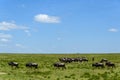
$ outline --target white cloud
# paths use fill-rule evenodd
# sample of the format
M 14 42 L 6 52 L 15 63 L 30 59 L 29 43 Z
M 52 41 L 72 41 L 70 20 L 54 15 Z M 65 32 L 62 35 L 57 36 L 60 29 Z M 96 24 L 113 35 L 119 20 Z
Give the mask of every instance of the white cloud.
M 15 24 L 15 21 L 9 22 L 8 22 L 2 21 L 4 22 L 0 22 L 0 31 L 9 31 L 14 29 L 21 30 L 23 30 L 26 34 L 27 32 L 28 37 L 29 36 L 31 35 L 29 31 L 29 28 L 25 26 L 22 26 Z
M 35 21 L 43 23 L 59 23 L 60 21 L 59 17 L 54 16 L 50 16 L 46 14 L 39 14 L 34 17 Z
M 23 30 L 28 29 L 28 27 L 16 25 L 14 22 L 8 22 L 2 21 L 4 22 L 0 22 L 0 30 L 4 31 L 8 31 L 14 29 L 22 29 Z
M 6 22 L 1 22 L 0 25 L 0 30 L 5 30 L 16 29 L 17 27 L 15 24 Z
M 10 40 L 8 39 L 3 38 L 1 39 L 0 40 L 0 41 L 4 42 L 8 42 Z
M 12 37 L 12 35 L 8 34 L 0 33 L 0 41 L 2 42 L 6 42 L 10 41 L 10 40 Z
M 0 38 L 12 38 L 12 35 L 8 34 L 0 33 Z
M 118 29 L 114 28 L 111 28 L 107 31 L 114 32 L 118 32 Z
M 20 44 L 15 44 L 16 47 L 22 48 L 26 48 L 24 45 Z
M 0 35 L 0 44 L 3 44 L 3 47 L 6 42 L 8 44 L 9 41 L 10 43 L 13 38 L 14 37 L 10 34 L 6 34 L 5 32 L 9 33 L 11 30 L 21 30 L 25 32 L 23 33 L 25 33 L 29 36 L 31 36 L 31 34 L 28 27 L 24 26 L 22 26 L 15 24 L 15 22 L 14 21 L 10 22 L 2 21 L 4 22 L 0 22 L 0 32 L 1 30 Z M 24 45 L 20 44 L 14 44 L 15 47 L 22 48 L 26 48 Z M 3 34 L 3 32 L 4 32 L 4 33 Z

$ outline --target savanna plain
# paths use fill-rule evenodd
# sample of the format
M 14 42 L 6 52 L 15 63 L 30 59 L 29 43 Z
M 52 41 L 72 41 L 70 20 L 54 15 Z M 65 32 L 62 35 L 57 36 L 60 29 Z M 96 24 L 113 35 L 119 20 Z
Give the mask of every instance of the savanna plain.
M 1 53 L 0 56 L 0 80 L 120 80 L 120 55 L 119 53 L 103 54 L 68 54 L 5 54 Z M 77 62 L 65 63 L 66 69 L 58 68 L 54 67 L 52 63 L 59 62 L 59 58 L 63 58 L 64 57 L 74 58 L 79 57 L 86 57 L 88 60 L 88 62 Z M 105 66 L 105 68 L 100 68 L 92 67 L 92 63 L 99 62 L 103 58 L 105 58 L 114 63 L 116 67 L 114 68 Z M 38 63 L 38 68 L 36 69 L 32 68 L 28 68 L 24 65 L 28 62 L 33 62 Z M 19 63 L 19 68 L 12 67 L 8 65 L 8 61 L 9 63 L 10 61 L 14 61 L 18 63 Z M 92 57 L 94 57 L 94 61 L 92 61 Z

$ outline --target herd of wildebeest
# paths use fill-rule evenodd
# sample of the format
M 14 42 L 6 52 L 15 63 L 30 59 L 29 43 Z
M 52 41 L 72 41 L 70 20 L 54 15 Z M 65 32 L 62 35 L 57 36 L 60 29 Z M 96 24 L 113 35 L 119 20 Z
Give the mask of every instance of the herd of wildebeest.
M 73 58 L 63 57 L 65 58 L 61 58 L 57 59 L 60 61 L 54 63 L 53 66 L 57 68 L 67 69 L 66 68 L 66 63 L 79 62 L 83 63 L 86 62 L 86 64 L 89 60 L 85 57 L 83 57 L 79 58 L 81 57 Z M 92 62 L 91 66 L 93 67 L 100 68 L 104 68 L 105 66 L 113 68 L 115 68 L 115 63 L 111 62 L 107 59 L 106 58 L 102 58 L 99 62 L 94 62 L 94 57 L 91 58 Z M 28 62 L 30 63 L 26 63 L 25 66 L 28 68 L 33 68 L 37 69 L 38 67 L 38 63 Z M 19 66 L 20 65 L 16 62 L 10 61 L 12 62 L 8 62 L 8 66 L 9 65 L 12 67 L 18 68 Z
M 88 62 L 89 60 L 85 57 L 81 57 L 83 58 L 59 58 L 59 61 L 61 61 L 53 64 L 54 66 L 55 67 L 59 67 L 57 68 L 61 67 L 65 69 L 66 69 L 65 63 L 78 62 Z M 91 66 L 94 67 L 98 68 L 96 67 L 100 68 L 104 68 L 105 66 L 113 68 L 115 68 L 115 63 L 111 62 L 107 59 L 106 58 L 102 58 L 99 62 L 94 62 L 94 57 L 92 57 L 93 64 L 92 62 Z

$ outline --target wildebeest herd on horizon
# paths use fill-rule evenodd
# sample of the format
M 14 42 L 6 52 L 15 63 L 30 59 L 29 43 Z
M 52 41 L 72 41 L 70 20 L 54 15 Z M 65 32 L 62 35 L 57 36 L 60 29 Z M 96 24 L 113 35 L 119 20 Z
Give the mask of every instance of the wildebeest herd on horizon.
M 57 62 L 54 66 L 54 67 L 62 67 L 66 69 L 65 63 L 79 62 L 88 62 L 89 61 L 86 57 L 78 58 L 80 57 L 76 58 L 59 58 L 59 61 L 61 62 Z M 94 57 L 92 57 L 93 64 L 92 62 L 91 66 L 93 67 L 100 68 L 105 68 L 105 66 L 113 68 L 115 68 L 115 63 L 111 62 L 108 60 L 104 58 L 103 58 L 98 62 L 94 62 Z M 57 64 L 57 65 L 56 66 L 56 64 Z M 61 66 L 61 65 L 62 65 L 63 66 Z
M 53 64 L 54 67 L 59 68 L 66 69 L 66 63 L 70 63 L 77 62 L 83 63 L 86 62 L 86 64 L 89 60 L 85 57 L 83 57 L 79 58 L 81 57 L 73 58 L 63 57 L 65 58 L 58 58 L 59 61 L 54 63 Z M 92 59 L 92 63 L 91 66 L 97 68 L 105 68 L 105 66 L 113 68 L 117 67 L 115 65 L 115 63 L 111 62 L 107 59 L 104 58 L 102 59 L 98 62 L 94 62 L 94 57 L 92 57 L 91 61 Z M 28 68 L 33 68 L 37 69 L 38 67 L 38 63 L 28 62 L 30 63 L 26 63 L 25 66 Z M 12 62 L 8 62 L 8 66 L 9 65 L 12 67 L 19 68 L 19 63 L 11 61 Z

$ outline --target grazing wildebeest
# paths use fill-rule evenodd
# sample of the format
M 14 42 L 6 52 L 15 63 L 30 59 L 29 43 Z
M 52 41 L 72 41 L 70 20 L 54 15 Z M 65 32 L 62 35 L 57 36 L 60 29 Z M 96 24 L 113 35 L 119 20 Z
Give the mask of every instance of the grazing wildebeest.
M 60 68 L 61 66 L 62 69 L 66 69 L 65 63 L 57 62 L 52 65 L 55 67 Z
M 26 67 L 33 68 L 38 68 L 38 64 L 36 63 L 28 62 L 30 63 L 26 63 Z
M 74 62 L 78 62 L 78 61 L 82 62 L 82 58 L 76 57 L 78 58 L 72 58 L 73 63 Z
M 79 62 L 77 61 L 82 62 L 88 62 L 88 59 L 85 57 L 81 57 L 83 58 L 77 57 L 79 58 L 73 58 L 74 63 L 75 62 Z
M 114 68 L 112 67 L 115 67 L 115 64 L 111 62 L 106 62 L 106 66 Z
M 109 61 L 107 59 L 103 58 L 104 59 L 101 59 L 100 63 L 101 61 L 101 63 Z
M 80 58 L 83 60 L 81 61 L 88 62 L 88 59 L 85 57 Z
M 70 63 L 72 62 L 72 59 L 70 58 L 59 58 L 60 63 L 61 62 Z
M 94 63 L 93 62 L 92 67 L 99 67 L 104 68 L 104 64 L 102 63 Z
M 10 61 L 12 62 L 8 62 L 8 65 L 12 66 L 10 67 L 14 67 L 18 68 L 18 63 L 16 62 Z

